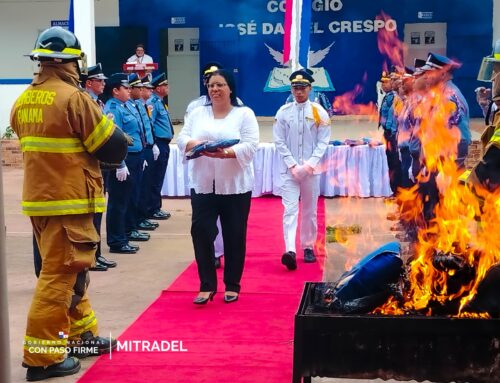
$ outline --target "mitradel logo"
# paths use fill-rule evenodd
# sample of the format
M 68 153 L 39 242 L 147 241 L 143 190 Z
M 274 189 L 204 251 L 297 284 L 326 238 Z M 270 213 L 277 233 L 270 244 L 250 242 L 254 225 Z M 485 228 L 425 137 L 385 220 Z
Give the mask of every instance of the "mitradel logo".
M 153 341 L 143 340 L 127 340 L 121 341 L 117 340 L 117 346 L 115 351 L 120 352 L 188 352 L 188 348 L 185 348 L 182 340 L 157 340 Z

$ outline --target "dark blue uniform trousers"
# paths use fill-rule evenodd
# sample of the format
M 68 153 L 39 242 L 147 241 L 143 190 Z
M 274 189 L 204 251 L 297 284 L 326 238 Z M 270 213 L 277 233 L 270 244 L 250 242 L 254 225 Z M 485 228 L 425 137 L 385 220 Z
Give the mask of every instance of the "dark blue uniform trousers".
M 116 170 L 111 171 L 108 181 L 108 200 L 106 220 L 107 238 L 107 243 L 110 248 L 115 248 L 128 244 L 127 233 L 128 226 L 126 220 L 127 214 L 133 198 L 134 183 L 137 182 L 141 168 L 143 164 L 143 159 L 142 152 L 137 152 L 131 153 L 129 152 L 125 161 L 130 174 L 125 181 L 120 182 L 116 178 Z
M 156 143 L 160 151 L 158 159 L 153 163 L 152 170 L 151 204 L 151 210 L 149 213 L 149 215 L 153 214 L 161 209 L 162 204 L 161 195 L 161 191 L 163 184 L 165 176 L 169 158 L 170 150 L 169 146 L 170 140 L 168 139 L 156 138 Z

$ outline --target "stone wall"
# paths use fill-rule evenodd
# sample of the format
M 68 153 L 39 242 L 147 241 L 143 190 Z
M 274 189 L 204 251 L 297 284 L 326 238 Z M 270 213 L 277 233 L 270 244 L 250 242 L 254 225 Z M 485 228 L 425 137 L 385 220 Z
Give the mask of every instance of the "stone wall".
M 20 148 L 20 144 L 18 139 L 2 139 L 0 142 L 0 146 L 2 162 L 2 166 L 5 166 L 17 168 L 22 168 L 23 163 L 23 159 L 22 152 Z

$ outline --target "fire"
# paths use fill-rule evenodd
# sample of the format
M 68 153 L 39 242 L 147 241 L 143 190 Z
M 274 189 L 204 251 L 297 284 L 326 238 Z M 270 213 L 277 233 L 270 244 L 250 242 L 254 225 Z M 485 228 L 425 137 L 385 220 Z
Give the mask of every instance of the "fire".
M 389 58 L 392 64 L 400 68 L 404 68 L 404 55 L 407 51 L 407 48 L 403 42 L 399 40 L 398 36 L 397 31 L 389 31 L 385 29 L 379 29 L 377 39 L 378 48 L 381 53 Z M 386 22 L 392 18 L 383 12 L 375 18 L 378 19 L 383 20 Z M 386 69 L 384 64 L 384 70 Z
M 359 84 L 357 84 L 352 91 L 347 92 L 341 95 L 335 97 L 333 104 L 334 110 L 342 114 L 357 115 L 366 115 L 370 116 L 370 120 L 375 121 L 378 119 L 378 114 L 376 106 L 373 102 L 366 104 L 356 104 L 355 100 L 363 91 L 363 87 Z M 367 77 L 366 72 L 362 80 L 366 83 Z
M 377 308 L 373 313 L 389 315 L 402 315 L 415 312 L 427 315 L 437 314 L 444 307 L 451 307 L 457 317 L 478 318 L 488 318 L 488 313 L 467 313 L 467 305 L 475 296 L 478 286 L 490 268 L 500 261 L 500 237 L 497 233 L 500 226 L 500 191 L 495 192 L 474 188 L 460 183 L 459 177 L 463 171 L 456 164 L 458 144 L 460 140 L 460 132 L 453 119 L 458 104 L 451 101 L 450 92 L 443 81 L 433 81 L 432 77 L 439 74 L 431 70 L 427 75 L 428 84 L 436 84 L 415 97 L 416 103 L 413 108 L 413 114 L 418 122 L 414 131 L 421 144 L 421 170 L 413 188 L 398 190 L 397 198 L 402 221 L 418 226 L 418 232 L 414 255 L 409 263 L 404 298 L 399 300 L 392 298 L 381 307 Z M 379 33 L 378 45 L 381 53 L 387 55 L 394 65 L 402 65 L 404 46 L 395 33 L 384 31 Z M 439 201 L 435 207 L 433 219 L 424 223 L 424 203 L 418 191 L 428 182 L 435 182 L 439 191 Z M 382 18 L 388 17 L 382 13 Z
M 394 301 L 390 301 L 375 311 L 378 313 L 400 315 L 406 312 L 417 311 L 430 315 L 434 306 L 445 305 L 456 300 L 460 301 L 459 316 L 464 317 L 470 315 L 461 311 L 475 294 L 479 283 L 484 277 L 486 272 L 491 266 L 500 261 L 500 237 L 494 234 L 500 225 L 500 193 L 493 194 L 484 190 L 472 190 L 468 187 L 459 183 L 460 170 L 455 163 L 457 156 L 456 150 L 460 135 L 457 128 L 448 123 L 455 110 L 455 104 L 447 101 L 446 89 L 438 86 L 432 89 L 420 101 L 416 113 L 421 120 L 417 133 L 422 145 L 425 170 L 421 172 L 417 183 L 413 188 L 406 190 L 399 190 L 398 198 L 402 220 L 418 222 L 422 220 L 422 201 L 417 195 L 418 189 L 422 184 L 431 180 L 434 174 L 439 193 L 439 202 L 435 208 L 435 216 L 426 227 L 421 227 L 418 233 L 415 258 L 411 261 L 408 276 L 410 286 L 408 299 L 404 304 L 404 309 Z M 440 262 L 447 264 L 440 266 Z

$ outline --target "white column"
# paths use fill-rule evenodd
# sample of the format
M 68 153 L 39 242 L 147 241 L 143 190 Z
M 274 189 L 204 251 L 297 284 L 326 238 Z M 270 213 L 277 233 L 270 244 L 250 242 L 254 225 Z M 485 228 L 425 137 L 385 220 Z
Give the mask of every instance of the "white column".
M 3 189 L 1 155 L 0 156 L 0 348 L 2 351 L 2 356 L 0 359 L 0 382 L 11 382 L 10 369 L 10 348 L 9 327 L 9 323 L 7 291 L 7 280 L 6 257 L 5 246 L 6 232 L 4 216 Z
M 500 40 L 500 0 L 493 0 L 493 45 L 499 38 Z
M 74 12 L 74 23 L 75 33 L 81 44 L 83 52 L 87 55 L 87 62 L 88 66 L 96 65 L 95 38 L 95 25 L 94 4 L 94 0 L 73 0 Z

